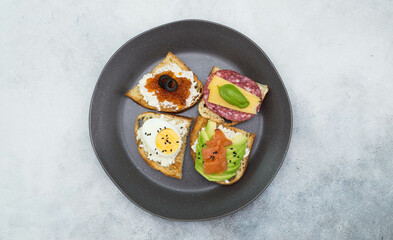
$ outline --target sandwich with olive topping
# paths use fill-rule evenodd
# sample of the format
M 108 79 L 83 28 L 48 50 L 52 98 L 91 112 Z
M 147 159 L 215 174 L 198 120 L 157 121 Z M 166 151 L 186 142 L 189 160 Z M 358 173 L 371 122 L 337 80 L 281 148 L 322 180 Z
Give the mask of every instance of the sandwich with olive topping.
M 191 155 L 194 162 L 196 171 L 209 181 L 212 181 L 224 185 L 230 185 L 238 181 L 243 175 L 246 169 L 255 137 L 254 133 L 247 132 L 243 130 L 232 127 L 226 126 L 203 117 L 199 116 L 196 119 L 192 130 L 190 136 Z
M 135 138 L 139 153 L 145 162 L 154 169 L 155 169 L 170 177 L 181 179 L 182 177 L 182 169 L 187 138 L 191 124 L 193 119 L 188 117 L 159 113 L 147 112 L 141 114 L 136 118 L 135 127 Z
M 146 108 L 164 112 L 181 112 L 190 108 L 196 104 L 202 95 L 203 84 L 189 68 L 177 57 L 173 53 L 169 52 L 166 56 L 151 72 L 144 75 L 137 85 L 125 94 L 137 103 Z

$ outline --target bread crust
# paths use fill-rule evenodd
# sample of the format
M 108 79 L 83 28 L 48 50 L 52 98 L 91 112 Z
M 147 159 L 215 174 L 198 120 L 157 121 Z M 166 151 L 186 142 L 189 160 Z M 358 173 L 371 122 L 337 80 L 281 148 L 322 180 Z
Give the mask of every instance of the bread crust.
M 136 143 L 138 148 L 139 153 L 145 162 L 151 167 L 156 170 L 160 171 L 164 174 L 170 177 L 181 179 L 182 177 L 182 169 L 184 158 L 185 150 L 187 143 L 187 139 L 193 118 L 182 116 L 160 113 L 150 112 L 146 112 L 139 115 L 136 119 L 134 130 Z M 148 159 L 148 152 L 140 146 L 142 139 L 138 140 L 137 135 L 138 130 L 141 126 L 139 120 L 143 122 L 147 121 L 148 119 L 161 117 L 163 115 L 164 115 L 179 122 L 187 122 L 187 133 L 182 138 L 183 143 L 181 147 L 180 151 L 176 157 L 174 163 L 166 167 L 163 166 L 158 162 Z
M 236 128 L 228 126 L 224 127 L 227 128 L 235 132 L 239 132 L 247 136 L 248 137 L 247 144 L 247 148 L 249 149 L 250 153 L 247 157 L 243 158 L 237 171 L 235 176 L 228 180 L 228 182 L 224 181 L 217 181 L 216 183 L 223 185 L 231 185 L 238 181 L 243 175 L 245 171 L 248 164 L 248 161 L 250 157 L 253 145 L 255 138 L 255 134 L 250 132 L 247 132 L 243 130 Z M 193 161 L 195 164 L 195 160 L 196 154 L 192 149 L 191 146 L 192 146 L 199 136 L 199 133 L 203 127 L 206 127 L 206 125 L 209 119 L 205 118 L 201 116 L 198 116 L 195 120 L 193 127 L 190 134 L 190 150 Z M 224 125 L 220 123 L 217 123 L 217 127 L 219 125 Z
M 198 102 L 202 95 L 203 88 L 203 84 L 197 77 L 193 72 L 194 81 L 198 82 L 197 83 L 197 90 L 200 94 L 196 96 L 193 100 L 191 105 L 180 109 L 176 109 L 176 107 L 170 107 L 160 106 L 160 110 L 157 108 L 159 107 L 149 105 L 144 99 L 142 94 L 141 94 L 139 86 L 137 85 L 126 93 L 125 95 L 129 97 L 137 103 L 142 106 L 146 108 L 155 110 L 164 112 L 170 112 L 175 113 L 182 112 L 194 106 Z M 168 52 L 165 58 L 153 69 L 151 73 L 153 73 L 160 68 L 170 63 L 174 63 L 179 66 L 182 70 L 187 71 L 191 71 L 186 64 L 185 64 L 176 56 L 172 52 Z
M 198 105 L 198 110 L 201 116 L 208 118 L 225 126 L 234 126 L 244 121 L 229 121 L 215 113 L 208 108 L 206 106 L 205 102 L 202 97 Z M 257 83 L 261 91 L 262 97 L 262 102 L 269 90 L 268 86 Z M 212 71 L 211 69 L 209 76 L 209 77 L 217 71 L 221 69 L 213 65 Z

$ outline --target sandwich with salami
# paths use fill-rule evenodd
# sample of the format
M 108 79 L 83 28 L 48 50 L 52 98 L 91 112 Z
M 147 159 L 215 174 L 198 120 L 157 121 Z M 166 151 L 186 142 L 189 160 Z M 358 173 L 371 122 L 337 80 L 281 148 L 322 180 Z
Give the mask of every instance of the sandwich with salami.
M 201 116 L 211 119 L 214 121 L 227 126 L 233 126 L 249 119 L 256 115 L 260 110 L 262 102 L 269 90 L 268 85 L 263 85 L 254 81 L 248 77 L 232 70 L 222 70 L 215 66 L 211 70 L 209 77 L 207 79 L 203 89 L 203 97 L 198 106 L 198 110 Z

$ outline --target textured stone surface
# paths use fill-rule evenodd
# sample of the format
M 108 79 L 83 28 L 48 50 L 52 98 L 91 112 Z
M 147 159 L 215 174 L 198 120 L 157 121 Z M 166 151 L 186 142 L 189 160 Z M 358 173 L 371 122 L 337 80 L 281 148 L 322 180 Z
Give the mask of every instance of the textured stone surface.
M 225 1 L 137 1 L 20 1 L 1 0 L 0 5 L 0 157 L 0 239 L 190 239 L 197 236 L 214 239 L 393 239 L 393 1 L 383 1 L 303 1 Z M 96 159 L 89 141 L 88 126 L 88 108 L 94 86 L 101 70 L 112 54 L 126 41 L 147 29 L 169 22 L 188 18 L 196 18 L 210 20 L 230 26 L 244 33 L 256 42 L 270 57 L 284 80 L 292 102 L 294 118 L 292 142 L 285 162 L 269 188 L 255 201 L 247 207 L 227 217 L 205 222 L 181 222 L 164 220 L 145 212 L 125 198 L 107 176 Z

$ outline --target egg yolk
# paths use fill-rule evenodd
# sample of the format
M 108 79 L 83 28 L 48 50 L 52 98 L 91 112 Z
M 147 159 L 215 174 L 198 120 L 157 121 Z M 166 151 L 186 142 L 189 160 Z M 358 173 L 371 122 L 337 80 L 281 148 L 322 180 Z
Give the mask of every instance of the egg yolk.
M 174 130 L 167 128 L 162 130 L 157 134 L 156 141 L 156 145 L 158 150 L 167 155 L 171 154 L 177 151 L 180 147 L 180 137 Z

